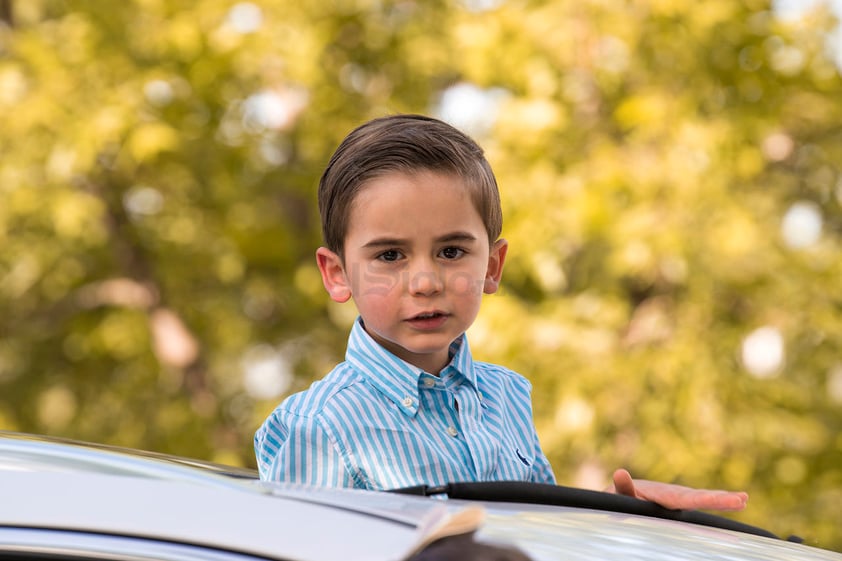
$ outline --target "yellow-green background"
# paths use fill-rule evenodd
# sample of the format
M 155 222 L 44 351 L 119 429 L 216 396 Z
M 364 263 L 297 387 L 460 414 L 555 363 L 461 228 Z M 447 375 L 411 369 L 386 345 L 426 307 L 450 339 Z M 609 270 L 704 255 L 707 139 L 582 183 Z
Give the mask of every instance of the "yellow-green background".
M 0 7 L 0 213 L 0 428 L 66 436 L 253 466 L 252 432 L 283 395 L 304 387 L 341 359 L 353 307 L 330 305 L 312 259 L 320 240 L 314 185 L 332 150 L 350 129 L 368 118 L 396 112 L 437 113 L 443 93 L 459 83 L 483 94 L 460 115 L 484 118 L 463 123 L 486 149 L 501 186 L 510 253 L 501 293 L 488 298 L 470 337 L 478 358 L 508 365 L 534 382 L 537 427 L 560 483 L 602 488 L 614 467 L 627 466 L 638 477 L 751 492 L 749 508 L 735 518 L 830 549 L 842 550 L 842 129 L 842 82 L 831 46 L 836 22 L 827 6 L 787 18 L 763 0 L 345 1 L 266 0 L 249 4 L 217 0 L 4 0 Z M 787 243 L 781 227 L 793 205 L 821 218 L 821 232 L 801 245 Z M 742 359 L 745 341 L 757 330 L 771 336 L 770 369 L 751 372 Z M 775 368 L 775 336 L 784 354 Z

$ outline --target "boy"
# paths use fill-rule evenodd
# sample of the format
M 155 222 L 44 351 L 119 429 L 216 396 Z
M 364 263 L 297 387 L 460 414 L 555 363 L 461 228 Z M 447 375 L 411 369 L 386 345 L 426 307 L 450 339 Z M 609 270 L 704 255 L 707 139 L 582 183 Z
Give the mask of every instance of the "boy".
M 555 483 L 552 469 L 540 446 L 532 419 L 531 386 L 524 377 L 500 366 L 473 361 L 465 333 L 478 314 L 482 295 L 497 291 L 509 244 L 501 238 L 502 216 L 496 180 L 481 148 L 463 133 L 436 119 L 414 115 L 398 115 L 373 120 L 352 131 L 336 150 L 319 182 L 319 204 L 325 245 L 315 252 L 325 290 L 334 301 L 343 303 L 353 298 L 360 314 L 351 332 L 345 361 L 309 389 L 289 397 L 268 418 L 255 434 L 255 447 L 261 479 L 380 490 L 461 481 L 514 480 Z M 633 481 L 624 469 L 614 474 L 617 492 L 651 499 L 673 508 L 743 508 L 746 494 L 696 490 L 646 481 Z

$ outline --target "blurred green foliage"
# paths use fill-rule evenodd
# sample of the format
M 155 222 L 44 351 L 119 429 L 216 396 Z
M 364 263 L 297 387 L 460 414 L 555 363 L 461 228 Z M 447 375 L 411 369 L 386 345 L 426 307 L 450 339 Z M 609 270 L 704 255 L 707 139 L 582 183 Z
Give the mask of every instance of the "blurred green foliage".
M 602 488 L 615 467 L 626 466 L 635 476 L 696 486 L 747 489 L 753 498 L 739 519 L 842 551 L 842 258 L 842 81 L 826 39 L 837 23 L 822 4 L 798 17 L 783 17 L 763 0 L 487 1 L 201 1 L 6 0 L 0 44 L 0 428 L 60 435 L 253 466 L 251 433 L 284 394 L 303 388 L 341 359 L 353 307 L 335 307 L 324 297 L 312 255 L 320 240 L 315 199 L 316 180 L 334 147 L 351 128 L 371 117 L 400 111 L 448 115 L 485 146 L 502 188 L 510 253 L 502 293 L 489 298 L 470 336 L 478 358 L 508 365 L 533 380 L 538 430 L 561 483 Z M 461 104 L 446 101 L 457 91 L 468 95 Z

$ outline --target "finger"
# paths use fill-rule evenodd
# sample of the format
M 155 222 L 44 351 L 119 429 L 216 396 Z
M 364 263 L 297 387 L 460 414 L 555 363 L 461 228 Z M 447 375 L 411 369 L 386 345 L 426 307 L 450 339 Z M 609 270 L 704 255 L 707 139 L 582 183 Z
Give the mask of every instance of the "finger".
M 627 470 L 621 468 L 616 470 L 613 474 L 614 490 L 615 493 L 633 497 L 637 497 L 637 493 L 635 487 L 634 482 L 630 474 Z
M 702 489 L 689 491 L 672 497 L 669 503 L 669 508 L 680 509 L 693 509 L 727 511 L 737 511 L 745 508 L 748 496 L 745 492 L 736 492 L 703 490 Z
M 748 494 L 744 492 L 723 492 L 720 494 L 710 498 L 710 506 L 702 506 L 697 508 L 711 509 L 713 510 L 734 511 L 743 510 L 746 506 L 748 499 Z

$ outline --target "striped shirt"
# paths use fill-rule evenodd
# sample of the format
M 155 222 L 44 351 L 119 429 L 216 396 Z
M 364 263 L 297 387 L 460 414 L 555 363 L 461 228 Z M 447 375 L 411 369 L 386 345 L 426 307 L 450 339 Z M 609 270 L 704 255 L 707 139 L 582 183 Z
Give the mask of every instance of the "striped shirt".
M 436 377 L 402 360 L 375 342 L 365 331 L 358 318 L 351 331 L 345 361 L 305 391 L 290 396 L 275 409 L 255 434 L 255 450 L 261 479 L 382 490 L 425 484 L 440 485 L 450 482 L 509 480 L 555 483 L 550 464 L 540 448 L 532 417 L 531 384 L 519 374 L 496 365 L 473 361 L 465 335 L 451 345 L 452 362 Z

